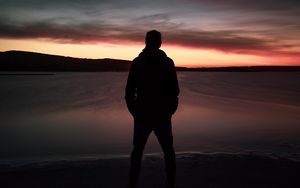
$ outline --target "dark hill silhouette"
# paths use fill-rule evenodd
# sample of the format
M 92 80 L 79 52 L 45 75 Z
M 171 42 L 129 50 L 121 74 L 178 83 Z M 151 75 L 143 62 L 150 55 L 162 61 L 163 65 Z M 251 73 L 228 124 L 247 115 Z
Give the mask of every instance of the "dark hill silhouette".
M 131 61 L 126 60 L 110 59 L 109 58 L 99 59 L 77 58 L 64 56 L 45 54 L 33 52 L 19 51 L 7 51 L 3 52 L 0 52 L 0 71 L 37 71 L 44 72 L 67 71 L 81 72 L 116 71 L 128 71 L 130 67 Z M 300 66 L 242 66 L 240 67 L 204 67 L 198 68 L 176 67 L 177 71 L 194 71 L 229 72 L 251 72 L 274 71 L 286 71 L 284 72 L 300 71 Z
M 125 71 L 129 70 L 130 65 L 130 61 L 113 59 L 94 59 L 78 58 L 62 56 L 45 54 L 32 52 L 16 51 L 8 51 L 6 52 L 0 52 L 0 70 L 3 71 Z

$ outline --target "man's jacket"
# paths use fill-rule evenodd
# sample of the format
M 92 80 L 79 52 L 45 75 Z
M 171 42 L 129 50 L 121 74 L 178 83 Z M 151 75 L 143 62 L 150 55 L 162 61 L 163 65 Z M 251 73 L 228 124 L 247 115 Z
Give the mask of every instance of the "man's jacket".
M 179 89 L 175 66 L 172 60 L 163 51 L 158 49 L 154 50 L 145 48 L 139 55 L 138 57 L 133 60 L 128 77 L 126 88 L 126 92 L 125 97 L 128 109 L 133 116 L 153 117 L 162 116 L 170 116 L 175 113 L 178 105 L 178 101 Z

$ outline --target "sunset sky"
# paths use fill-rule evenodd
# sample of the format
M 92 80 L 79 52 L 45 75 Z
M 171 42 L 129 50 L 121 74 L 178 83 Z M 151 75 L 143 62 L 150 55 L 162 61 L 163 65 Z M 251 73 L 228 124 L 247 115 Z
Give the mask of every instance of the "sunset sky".
M 0 0 L 0 51 L 15 50 L 20 50 L 87 58 L 111 58 L 132 60 L 143 49 L 145 33 L 149 30 L 156 29 L 163 34 L 163 44 L 161 48 L 172 58 L 177 66 L 188 66 L 192 67 L 213 66 L 273 65 L 300 65 L 300 0 L 294 0 L 180 0 L 86 0 L 82 1 L 76 0 Z

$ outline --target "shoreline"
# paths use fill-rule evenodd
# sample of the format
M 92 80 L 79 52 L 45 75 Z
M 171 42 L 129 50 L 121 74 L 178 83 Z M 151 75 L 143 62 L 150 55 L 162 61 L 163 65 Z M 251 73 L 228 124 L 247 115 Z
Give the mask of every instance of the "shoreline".
M 60 162 L 62 161 L 67 162 L 72 162 L 89 161 L 100 160 L 129 159 L 130 157 L 130 153 L 126 154 L 94 154 L 88 155 L 84 154 L 74 155 L 64 155 L 37 157 L 10 158 L 0 158 L 0 166 L 7 166 L 14 167 L 27 166 L 46 163 L 46 164 Z M 208 156 L 228 155 L 233 156 L 257 156 L 269 158 L 273 158 L 289 160 L 294 161 L 300 163 L 300 158 L 296 157 L 290 157 L 285 155 L 281 155 L 272 153 L 265 153 L 258 151 L 239 151 L 235 152 L 225 151 L 215 152 L 207 151 L 203 152 L 197 151 L 181 151 L 176 153 L 177 158 L 197 155 Z M 144 153 L 142 158 L 153 157 L 163 158 L 163 152 L 155 152 L 153 153 Z

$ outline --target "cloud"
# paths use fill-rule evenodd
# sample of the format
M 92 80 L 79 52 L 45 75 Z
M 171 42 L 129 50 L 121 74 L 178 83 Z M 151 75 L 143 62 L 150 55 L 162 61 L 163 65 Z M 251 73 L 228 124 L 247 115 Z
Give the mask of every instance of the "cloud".
M 51 22 L 38 22 L 20 25 L 16 25 L 0 22 L 0 38 L 45 38 L 57 41 L 63 43 L 96 43 L 100 42 L 123 43 L 132 42 L 143 43 L 146 31 L 145 27 L 136 27 L 133 25 L 121 26 L 105 23 L 96 23 L 62 24 Z M 196 48 L 202 48 L 219 50 L 229 52 L 251 53 L 255 51 L 264 50 L 273 50 L 277 47 L 269 45 L 275 41 L 251 37 L 239 36 L 244 31 L 238 30 L 210 31 L 192 30 L 183 30 L 180 25 L 176 25 L 168 22 L 162 21 L 157 24 L 162 28 L 162 32 L 164 36 L 164 40 L 167 44 L 184 46 Z M 145 20 L 145 18 L 141 18 L 141 20 Z
M 233 9 L 240 10 L 245 11 L 243 10 L 254 11 L 252 10 L 259 11 L 299 11 L 300 5 L 300 1 L 296 0 L 262 0 L 258 1 L 240 0 L 225 0 L 227 1 L 221 0 L 186 0 L 192 2 L 197 3 L 200 5 L 204 5 L 212 7 L 214 7 L 217 9 L 229 9 L 227 10 Z
M 235 33 L 240 32 L 244 31 L 228 30 L 226 31 L 181 31 L 177 32 L 169 33 L 169 36 L 166 37 L 171 44 L 180 45 L 198 48 L 214 49 L 223 51 L 228 52 L 246 52 L 262 50 L 273 50 L 273 47 L 269 46 L 270 40 L 254 38 L 255 37 L 242 37 Z

